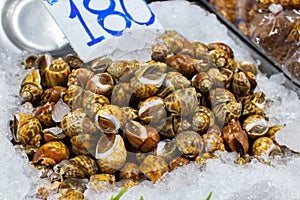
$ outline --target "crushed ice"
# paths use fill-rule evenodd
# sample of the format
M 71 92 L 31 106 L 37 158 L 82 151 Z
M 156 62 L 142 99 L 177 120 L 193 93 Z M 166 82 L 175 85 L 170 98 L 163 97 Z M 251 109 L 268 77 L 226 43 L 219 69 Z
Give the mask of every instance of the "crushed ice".
M 210 192 L 212 192 L 212 199 L 243 199 L 247 200 L 256 199 L 289 199 L 293 200 L 300 199 L 300 158 L 294 157 L 286 159 L 283 163 L 275 160 L 275 164 L 271 166 L 254 161 L 244 166 L 233 164 L 236 155 L 225 153 L 219 156 L 223 159 L 209 160 L 205 169 L 195 164 L 184 166 L 164 175 L 162 179 L 155 184 L 148 181 L 128 190 L 121 199 L 129 199 L 138 200 L 142 196 L 146 199 L 205 199 Z M 34 199 L 34 194 L 39 186 L 47 184 L 38 178 L 40 173 L 29 164 L 25 154 L 16 150 L 9 141 L 11 137 L 7 121 L 18 111 L 17 105 L 21 102 L 18 96 L 19 86 L 26 72 L 18 66 L 22 56 L 11 55 L 4 49 L 0 49 L 0 105 L 1 121 L 0 138 L 1 142 L 0 149 L 1 154 L 0 161 L 0 199 Z M 175 29 L 192 41 L 201 41 L 205 43 L 220 41 L 227 43 L 233 48 L 237 60 L 251 60 L 250 54 L 237 45 L 234 40 L 228 36 L 226 28 L 219 23 L 214 15 L 210 14 L 199 7 L 184 1 L 170 1 L 166 2 L 157 2 L 150 5 L 165 29 Z M 261 74 L 257 77 L 258 85 L 257 90 L 265 92 L 270 101 L 270 106 L 266 111 L 271 124 L 286 124 L 285 128 L 280 131 L 280 141 L 294 150 L 299 152 L 300 142 L 299 138 L 300 132 L 300 101 L 296 93 L 283 87 L 284 79 L 283 74 L 277 74 L 269 78 Z M 90 188 L 85 193 L 86 199 L 109 199 L 117 194 L 120 188 L 104 193 L 99 193 Z

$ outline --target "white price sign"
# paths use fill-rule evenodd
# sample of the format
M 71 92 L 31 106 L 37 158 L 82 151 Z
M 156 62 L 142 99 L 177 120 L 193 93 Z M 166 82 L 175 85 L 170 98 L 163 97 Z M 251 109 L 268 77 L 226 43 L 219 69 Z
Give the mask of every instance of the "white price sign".
M 98 57 L 106 55 L 110 55 L 114 52 L 123 52 L 135 50 L 136 48 L 143 47 L 143 44 L 149 43 L 149 40 L 153 39 L 164 30 L 157 20 L 155 15 L 144 0 L 42 0 L 48 10 L 62 30 L 76 52 L 85 63 Z

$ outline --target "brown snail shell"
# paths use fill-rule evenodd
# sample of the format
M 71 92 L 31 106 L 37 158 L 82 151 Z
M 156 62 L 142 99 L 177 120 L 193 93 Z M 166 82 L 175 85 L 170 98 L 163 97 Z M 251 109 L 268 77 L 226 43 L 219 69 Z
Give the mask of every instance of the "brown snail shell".
M 208 130 L 207 133 L 214 133 L 220 136 L 221 136 L 221 131 L 218 125 L 217 124 L 213 124 Z
M 199 90 L 202 94 L 206 93 L 210 90 L 212 89 L 213 85 L 213 81 L 210 77 L 206 72 L 199 72 L 199 73 L 195 75 L 192 79 L 192 86 Z
M 206 132 L 210 125 L 210 118 L 206 113 L 197 111 L 198 112 L 193 113 L 191 120 L 193 129 L 194 130 L 197 132 L 202 133 Z
M 250 94 L 251 88 L 251 84 L 248 78 L 244 72 L 238 72 L 233 75 L 232 88 L 233 93 L 239 96 L 246 96 Z
M 238 69 L 244 72 L 250 72 L 254 75 L 257 76 L 258 72 L 257 67 L 255 66 L 256 65 L 248 61 L 240 61 L 238 67 Z
M 173 72 L 173 71 L 167 73 L 164 81 L 163 84 L 158 93 L 157 96 L 164 98 L 169 94 L 174 91 L 178 89 L 182 89 L 186 88 L 191 87 L 191 82 L 179 72 Z
M 230 58 L 228 58 L 227 61 L 227 65 L 223 67 L 227 69 L 228 69 L 234 73 L 239 69 L 240 64 L 237 60 Z
M 160 98 L 162 97 L 153 96 L 146 99 L 140 103 L 138 113 L 139 118 L 144 122 L 148 124 L 150 123 L 152 124 L 163 123 L 166 117 L 166 112 L 164 104 L 164 99 Z
M 50 66 L 54 59 L 50 54 L 43 54 L 39 56 L 36 61 L 36 68 L 39 69 L 41 76 L 43 76 L 46 68 Z
M 172 113 L 174 115 L 181 116 L 188 115 L 192 113 L 196 110 L 197 104 L 197 96 L 195 88 L 187 88 L 183 89 L 180 89 L 175 91 L 169 95 L 165 98 L 165 105 L 168 111 Z
M 44 69 L 43 67 L 42 79 L 42 83 L 43 87 L 48 88 L 56 86 L 66 86 L 68 78 L 69 75 L 71 71 L 70 67 L 62 58 L 58 58 L 58 59 L 53 60 L 49 66 L 48 62 L 47 65 Z
M 20 93 L 22 97 L 24 102 L 29 102 L 27 101 L 34 103 L 39 99 L 43 92 L 43 89 L 41 85 L 41 77 L 39 71 L 40 70 L 34 70 L 27 74 L 26 76 L 22 82 L 21 84 L 21 88 Z
M 152 45 L 152 50 L 151 59 L 157 61 L 164 62 L 169 52 L 169 50 L 166 44 L 162 43 L 158 43 L 160 44 L 156 44 Z
M 114 85 L 114 81 L 111 75 L 107 73 L 101 73 L 94 75 L 92 78 L 87 81 L 85 89 L 101 95 L 107 96 L 111 95 Z
M 83 62 L 76 53 L 74 54 L 69 54 L 64 57 L 64 61 L 73 69 L 77 69 L 82 67 L 83 66 Z
M 34 163 L 36 163 L 41 161 L 41 164 L 46 165 L 51 165 L 51 166 L 55 165 L 59 163 L 63 160 L 65 160 L 69 159 L 69 151 L 65 144 L 59 141 L 49 141 L 51 142 L 46 143 L 39 148 L 38 150 L 34 155 L 32 161 Z
M 227 61 L 229 57 L 229 56 L 225 50 L 221 48 L 216 48 L 212 50 L 210 50 L 209 54 L 212 60 L 218 68 L 223 68 L 227 65 Z
M 197 133 L 193 131 L 184 131 L 178 134 L 177 134 L 175 138 L 177 147 L 179 151 L 183 153 L 183 155 L 189 158 L 193 159 L 203 152 L 204 148 L 204 145 L 202 137 Z
M 92 133 L 88 134 L 80 134 L 72 137 L 70 140 L 72 148 L 72 151 L 77 155 L 90 155 L 95 156 L 95 151 L 98 139 L 99 139 L 99 134 L 97 133 Z
M 48 101 L 46 104 L 38 108 L 35 113 L 35 116 L 40 122 L 43 127 L 51 127 L 55 125 L 55 123 L 52 118 L 52 112 L 54 108 L 55 104 L 54 102 L 49 103 Z
M 177 140 L 173 139 L 172 140 L 165 143 L 161 151 L 161 155 L 160 155 L 165 161 L 169 162 L 173 160 L 175 158 L 183 154 L 177 149 L 176 141 Z
M 52 141 L 59 141 L 63 140 L 66 136 L 63 132 L 63 130 L 59 127 L 52 127 L 44 129 L 43 129 L 42 133 L 43 137 L 45 143 Z
M 184 45 L 183 44 L 183 39 L 179 37 L 179 39 L 176 35 L 176 37 L 173 36 L 169 37 L 171 36 L 167 36 L 163 38 L 163 44 L 167 47 L 168 51 L 168 53 L 175 54 L 179 53 L 182 50 Z
M 233 77 L 233 72 L 231 70 L 224 68 L 216 69 L 218 68 L 210 68 L 207 72 L 208 75 L 211 79 L 214 87 L 229 88 L 231 81 Z
M 149 155 L 143 160 L 139 167 L 140 170 L 144 173 L 146 177 L 152 181 L 154 183 L 162 177 L 164 173 L 168 172 L 169 169 L 167 164 L 164 160 L 164 159 L 158 156 Z
M 100 131 L 104 133 L 111 134 L 117 133 L 119 129 L 123 127 L 125 125 L 126 119 L 124 118 L 125 114 L 123 110 L 119 107 L 115 105 L 105 105 L 96 113 L 95 118 L 95 122 L 96 126 Z
M 209 54 L 210 53 L 203 53 L 201 56 L 201 58 L 193 59 L 194 65 L 196 72 L 206 72 L 211 68 L 215 68 L 217 67 L 211 58 Z
M 172 119 L 176 116 L 170 115 L 166 118 L 166 119 L 165 123 L 161 130 L 159 132 L 160 135 L 167 138 L 171 138 L 175 137 L 176 133 L 174 129 L 173 122 L 174 119 Z
M 244 122 L 243 124 L 243 128 L 251 138 L 255 138 L 263 136 L 267 134 L 269 127 L 269 123 L 265 117 L 258 115 L 250 115 L 252 116 L 247 117 Z
M 91 71 L 87 69 L 83 68 L 79 68 L 79 69 L 72 70 L 68 77 L 67 87 L 68 86 L 73 85 L 77 85 L 83 88 L 85 88 L 86 83 L 94 76 L 94 73 Z
M 169 163 L 169 166 L 171 171 L 179 167 L 181 167 L 190 163 L 190 162 L 191 161 L 186 158 L 182 156 L 175 158 Z
M 136 121 L 132 121 L 128 123 L 127 123 L 125 127 L 125 130 L 126 136 L 129 142 L 135 149 L 139 149 L 143 152 L 149 152 L 149 151 L 154 149 L 157 145 L 160 140 L 160 137 L 156 129 L 150 126 L 140 124 L 140 123 Z
M 113 63 L 107 68 L 107 72 L 112 76 L 118 80 L 127 81 L 134 76 L 134 73 L 137 68 L 137 61 L 136 61 L 118 60 L 118 61 L 111 62 Z
M 102 135 L 104 136 L 101 136 L 97 144 L 95 157 L 97 160 L 99 168 L 103 173 L 113 173 L 118 170 L 123 166 L 126 161 L 127 153 L 124 142 L 121 136 L 119 135 L 113 135 L 112 140 L 110 140 L 106 135 Z
M 250 99 L 246 100 L 243 106 L 242 116 L 248 117 L 249 116 L 255 114 L 264 116 L 264 110 L 266 102 L 266 95 L 262 92 L 257 92 L 252 95 L 251 95 Z
M 163 82 L 165 78 L 166 74 L 164 73 L 167 67 L 168 66 L 164 63 L 154 62 L 150 63 L 145 63 L 141 65 L 135 73 L 135 77 L 130 80 L 130 86 L 133 90 L 133 93 L 137 98 L 142 99 L 147 98 L 156 94 L 163 83 Z
M 66 91 L 64 97 L 63 96 L 63 101 L 72 109 L 70 110 L 74 110 L 78 108 L 81 108 L 82 104 L 82 97 L 84 93 L 84 89 L 82 87 L 75 85 L 70 85 Z
M 230 46 L 224 43 L 220 42 L 216 42 L 214 43 L 210 43 L 206 46 L 210 49 L 208 50 L 212 50 L 219 49 L 219 48 L 224 50 L 229 58 L 233 58 L 234 56 L 233 50 L 232 50 Z
M 215 159 L 218 157 L 213 153 L 206 153 L 208 152 L 204 153 L 203 154 L 196 157 L 195 160 L 196 163 L 199 163 L 203 165 L 204 164 L 206 164 L 207 160 L 210 159 Z
M 173 119 L 172 124 L 173 122 L 173 129 L 175 133 L 178 133 L 182 131 L 191 130 L 192 128 L 192 126 L 190 116 L 174 116 Z
M 21 64 L 25 66 L 25 69 L 30 69 L 34 67 L 37 59 L 37 56 L 35 55 L 31 55 L 24 59 Z
M 110 58 L 106 57 L 100 57 L 102 58 L 97 58 L 94 60 L 90 62 L 90 67 L 91 71 L 92 71 L 96 74 L 105 72 L 110 65 L 111 65 L 113 61 Z
M 217 88 L 213 90 L 210 90 L 209 92 L 207 102 L 209 105 L 210 106 L 212 107 L 216 105 L 231 102 L 236 102 L 236 99 L 233 93 L 232 94 L 229 90 L 222 88 Z
M 280 148 L 274 144 L 274 143 L 270 138 L 266 137 L 258 137 L 254 142 L 252 148 L 252 154 L 256 156 L 261 156 L 265 155 L 269 156 L 273 155 L 280 154 Z
M 82 170 L 76 165 L 71 164 L 69 160 L 65 160 L 54 166 L 55 171 L 58 171 L 61 176 L 65 178 L 79 178 L 83 179 L 85 176 L 84 171 Z
M 73 199 L 80 200 L 84 200 L 84 194 L 80 191 L 73 189 L 66 192 L 67 193 L 61 194 L 63 195 L 59 197 L 58 200 L 68 200 Z
M 212 108 L 212 112 L 214 113 L 215 117 L 220 125 L 225 124 L 226 124 L 232 120 L 232 119 L 236 120 L 240 117 L 242 109 L 242 103 L 236 102 L 231 102 L 227 103 L 219 104 Z
M 272 140 L 275 141 L 276 135 L 277 132 L 283 128 L 285 127 L 282 125 L 275 125 L 270 127 L 269 127 L 268 131 L 266 135 L 267 136 Z
M 208 108 L 204 106 L 198 106 L 197 110 L 195 111 L 197 112 L 201 112 L 206 114 L 209 118 L 209 127 L 212 127 L 215 123 L 215 117 L 212 111 Z
M 138 166 L 134 163 L 125 163 L 121 170 L 120 169 L 120 173 L 119 175 L 120 179 L 131 179 L 136 181 L 140 181 L 140 180 L 144 179 L 144 175 L 140 170 Z
M 197 59 L 202 59 L 205 54 L 206 56 L 209 52 L 209 48 L 204 43 L 200 42 L 192 42 L 192 43 L 194 50 L 194 57 Z
M 166 59 L 165 61 L 168 66 L 174 69 L 185 76 L 185 77 L 190 78 L 194 75 L 196 71 L 194 65 L 194 61 L 192 57 L 188 55 L 182 54 L 176 54 L 178 55 L 174 55 L 167 58 Z
M 197 111 L 194 113 L 193 114 L 191 118 L 191 124 L 194 130 L 201 133 L 205 132 L 209 129 L 208 128 L 213 126 L 215 122 L 215 117 L 212 111 L 208 108 L 204 106 L 198 106 Z
M 30 115 L 26 115 L 26 114 L 21 113 L 19 114 L 14 115 L 14 118 L 12 126 L 12 131 L 14 138 L 16 142 L 19 142 L 25 145 L 29 145 L 31 146 L 38 147 L 40 146 L 41 136 L 42 127 L 38 119 Z
M 71 191 L 75 190 L 83 193 L 86 188 L 87 184 L 88 184 L 88 180 L 87 179 L 75 178 L 67 178 L 63 180 L 62 179 L 60 186 L 60 192 L 63 196 Z M 75 199 L 77 200 L 78 199 L 74 197 L 74 199 Z
M 129 83 L 118 83 L 113 89 L 111 97 L 111 104 L 119 106 L 130 106 L 132 101 L 134 100 L 133 90 L 130 86 Z
M 182 40 L 183 47 L 179 53 L 177 54 L 181 54 L 182 56 L 182 54 L 190 56 L 193 58 L 194 56 L 194 47 L 192 43 L 191 43 L 187 40 Z
M 225 141 L 231 150 L 239 153 L 243 155 L 247 153 L 249 149 L 249 143 L 247 134 L 242 128 L 239 122 L 237 121 L 232 120 L 223 128 L 222 132 L 222 136 Z
M 85 155 L 79 155 L 68 160 L 68 161 L 69 162 L 57 164 L 59 165 L 61 164 L 62 165 L 59 170 L 59 173 L 63 176 L 67 178 L 83 178 L 88 177 L 92 175 L 97 173 L 98 169 L 97 163 L 91 158 Z
M 205 149 L 206 152 L 212 153 L 216 151 L 225 151 L 225 146 L 223 142 L 223 138 L 217 134 L 212 132 L 208 133 L 207 133 L 202 136 L 203 138 Z
M 137 120 L 139 118 L 138 114 L 138 110 L 135 109 L 131 107 L 121 107 L 121 108 L 124 112 L 126 117 L 125 117 L 127 121 L 128 122 L 132 120 Z
M 107 191 L 107 189 L 111 189 L 115 188 L 116 184 L 116 178 L 114 174 L 100 173 L 101 174 L 97 174 L 91 175 L 90 180 L 90 182 L 89 182 L 92 186 L 92 187 L 98 191 Z
M 40 98 L 40 103 L 38 104 L 42 105 L 46 104 L 48 102 L 52 102 L 56 103 L 62 98 L 65 93 L 67 89 L 65 87 L 59 86 L 55 86 L 50 88 L 49 88 L 45 90 L 44 91 Z
M 96 128 L 92 121 L 86 116 L 86 113 L 85 113 L 80 110 L 76 110 L 67 114 L 63 117 L 61 123 L 60 121 L 60 126 L 68 137 L 72 137 L 77 135 L 85 133 L 86 134 L 96 132 Z
M 103 95 L 99 95 L 94 93 L 90 91 L 85 91 L 85 92 L 82 98 L 82 106 L 83 110 L 89 117 L 93 118 L 98 111 L 105 105 L 111 104 L 108 98 Z

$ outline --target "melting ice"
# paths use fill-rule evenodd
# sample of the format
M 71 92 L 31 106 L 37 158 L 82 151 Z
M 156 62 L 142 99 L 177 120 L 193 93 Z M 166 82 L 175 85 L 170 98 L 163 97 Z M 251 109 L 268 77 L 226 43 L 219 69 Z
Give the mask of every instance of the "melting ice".
M 275 200 L 288 199 L 295 200 L 300 199 L 300 158 L 288 158 L 283 162 L 275 161 L 273 166 L 265 165 L 255 160 L 245 166 L 241 166 L 233 164 L 236 154 L 220 154 L 221 159 L 209 160 L 204 169 L 194 163 L 168 173 L 159 181 L 155 185 L 148 181 L 128 190 L 121 199 L 139 200 L 142 195 L 145 200 L 154 199 L 205 199 L 210 192 L 212 192 L 212 199 L 240 199 L 250 200 L 265 199 Z M 1 121 L 0 138 L 1 142 L 0 149 L 1 154 L 0 161 L 0 199 L 33 199 L 38 187 L 45 183 L 38 178 L 39 172 L 29 165 L 25 155 L 15 150 L 9 140 L 11 138 L 7 121 L 17 112 L 17 105 L 21 102 L 18 97 L 19 85 L 25 74 L 18 66 L 22 56 L 14 56 L 0 48 L 0 105 Z M 215 16 L 186 1 L 170 1 L 166 2 L 157 2 L 150 5 L 164 28 L 176 30 L 192 41 L 201 41 L 205 43 L 220 41 L 227 43 L 233 48 L 237 60 L 252 60 L 249 53 L 244 50 L 228 35 L 225 27 L 218 22 Z M 283 87 L 284 79 L 282 74 L 274 75 L 270 78 L 260 74 L 258 78 L 258 91 L 263 91 L 272 102 L 271 106 L 266 111 L 270 119 L 270 124 L 284 124 L 288 125 L 281 132 L 281 138 L 285 144 L 291 144 L 291 148 L 299 151 L 300 119 L 300 102 L 296 93 Z M 104 193 L 98 193 L 89 188 L 85 193 L 86 199 L 108 199 L 118 193 L 119 189 Z M 290 141 L 287 136 L 292 134 L 299 140 Z M 149 56 L 146 51 L 138 56 Z

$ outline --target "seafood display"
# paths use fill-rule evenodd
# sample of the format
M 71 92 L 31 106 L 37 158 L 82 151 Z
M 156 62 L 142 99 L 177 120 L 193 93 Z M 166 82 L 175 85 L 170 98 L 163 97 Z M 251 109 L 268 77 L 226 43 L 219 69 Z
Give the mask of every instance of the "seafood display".
M 25 151 L 31 164 L 42 171 L 42 177 L 51 181 L 51 188 L 40 188 L 39 195 L 46 199 L 51 190 L 61 193 L 61 199 L 82 199 L 88 182 L 101 191 L 117 185 L 131 187 L 144 180 L 157 181 L 166 173 L 191 162 L 197 162 L 204 166 L 207 159 L 217 158 L 217 151 L 236 152 L 245 163 L 255 157 L 262 161 L 265 156 L 285 156 L 283 148 L 275 142 L 274 136 L 284 125 L 270 126 L 264 110 L 267 105 L 267 96 L 262 92 L 255 92 L 257 70 L 254 64 L 244 61 L 235 60 L 233 50 L 226 44 L 219 42 L 204 44 L 200 42 L 189 42 L 179 32 L 168 30 L 160 36 L 152 47 L 151 59 L 146 62 L 121 60 L 114 61 L 108 58 L 100 58 L 88 63 L 83 63 L 77 55 L 71 55 L 55 58 L 48 54 L 28 57 L 22 64 L 29 71 L 20 87 L 21 102 L 31 108 L 31 113 L 17 113 L 9 123 L 13 137 L 12 143 Z
M 276 61 L 291 75 L 294 80 L 299 82 L 300 78 L 299 61 L 299 30 L 300 16 L 298 10 L 300 7 L 300 1 L 296 0 L 252 0 L 248 1 L 244 0 L 234 1 L 223 0 L 221 1 L 209 1 L 209 3 L 213 5 L 214 9 L 217 11 L 232 23 L 246 35 L 255 43 L 262 47 L 266 53 L 270 55 Z

